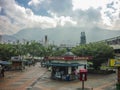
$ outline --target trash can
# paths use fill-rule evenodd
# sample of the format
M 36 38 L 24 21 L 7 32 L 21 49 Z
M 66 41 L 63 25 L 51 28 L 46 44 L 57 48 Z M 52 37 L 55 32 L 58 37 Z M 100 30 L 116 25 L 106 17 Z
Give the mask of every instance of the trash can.
M 116 90 L 120 90 L 120 83 L 117 83 L 116 86 Z

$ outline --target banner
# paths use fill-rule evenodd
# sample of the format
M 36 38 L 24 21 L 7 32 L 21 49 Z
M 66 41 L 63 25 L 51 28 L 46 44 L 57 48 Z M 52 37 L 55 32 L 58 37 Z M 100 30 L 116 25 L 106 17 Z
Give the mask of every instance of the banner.
M 109 61 L 109 65 L 113 67 L 120 67 L 120 59 L 110 59 Z

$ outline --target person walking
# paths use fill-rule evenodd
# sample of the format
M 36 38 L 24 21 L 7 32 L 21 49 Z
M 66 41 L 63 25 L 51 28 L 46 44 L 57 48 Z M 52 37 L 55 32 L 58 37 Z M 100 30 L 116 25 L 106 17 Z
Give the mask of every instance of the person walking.
M 1 75 L 2 66 L 0 64 L 0 77 Z
M 4 77 L 4 74 L 5 70 L 3 66 L 1 72 L 2 77 Z

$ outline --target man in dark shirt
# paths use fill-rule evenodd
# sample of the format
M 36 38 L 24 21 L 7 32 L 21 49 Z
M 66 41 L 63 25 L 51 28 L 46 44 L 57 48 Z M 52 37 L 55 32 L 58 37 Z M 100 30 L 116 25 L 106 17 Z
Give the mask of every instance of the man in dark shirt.
M 1 72 L 2 77 L 4 77 L 4 74 L 5 70 L 3 66 Z

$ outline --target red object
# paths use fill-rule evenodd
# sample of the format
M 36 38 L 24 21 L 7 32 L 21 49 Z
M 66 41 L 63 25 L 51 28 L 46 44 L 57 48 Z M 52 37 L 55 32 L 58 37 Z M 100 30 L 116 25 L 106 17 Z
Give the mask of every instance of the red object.
M 45 59 L 52 60 L 89 60 L 93 58 L 89 56 L 90 57 L 80 57 L 68 56 L 60 56 L 58 57 L 45 57 Z
M 87 70 L 85 69 L 80 69 L 79 73 L 80 71 L 80 81 L 86 81 L 87 79 Z
M 65 56 L 64 59 L 67 60 L 73 60 L 74 59 L 73 56 Z

